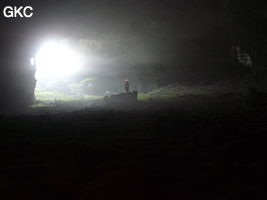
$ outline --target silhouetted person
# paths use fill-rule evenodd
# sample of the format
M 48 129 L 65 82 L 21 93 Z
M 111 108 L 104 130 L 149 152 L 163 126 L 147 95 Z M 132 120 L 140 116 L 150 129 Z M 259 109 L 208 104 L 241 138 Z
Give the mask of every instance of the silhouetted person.
M 126 78 L 125 83 L 125 89 L 126 93 L 129 93 L 130 84 L 128 80 Z

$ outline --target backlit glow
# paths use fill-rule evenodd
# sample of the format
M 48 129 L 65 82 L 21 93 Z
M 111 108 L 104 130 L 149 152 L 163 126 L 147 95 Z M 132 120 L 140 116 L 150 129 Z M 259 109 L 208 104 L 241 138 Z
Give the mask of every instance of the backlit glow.
M 67 46 L 62 44 L 59 42 L 51 41 L 53 42 L 48 42 L 43 45 L 37 53 L 35 57 L 36 67 L 37 71 L 36 72 L 36 77 L 38 81 L 38 79 L 51 78 L 60 78 L 64 77 L 69 76 L 79 71 L 82 65 L 81 58 L 74 50 Z

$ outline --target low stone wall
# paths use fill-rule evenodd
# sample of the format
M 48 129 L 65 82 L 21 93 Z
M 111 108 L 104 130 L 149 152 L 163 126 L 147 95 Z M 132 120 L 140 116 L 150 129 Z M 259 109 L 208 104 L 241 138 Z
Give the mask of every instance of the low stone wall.
M 109 96 L 105 96 L 104 99 L 107 103 L 116 104 L 123 104 L 136 103 L 137 101 L 138 92 L 137 91 L 133 91 L 133 92 L 126 93 L 122 93 L 114 95 Z

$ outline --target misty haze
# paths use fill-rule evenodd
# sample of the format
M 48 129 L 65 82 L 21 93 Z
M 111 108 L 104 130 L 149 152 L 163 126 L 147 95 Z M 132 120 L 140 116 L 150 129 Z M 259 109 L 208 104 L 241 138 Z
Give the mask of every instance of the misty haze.
M 213 199 L 267 199 L 265 189 L 267 172 L 266 168 L 267 92 L 267 37 L 267 3 L 263 0 L 250 1 L 246 0 L 183 0 L 171 1 L 149 0 L 83 0 L 11 1 L 1 2 L 0 32 L 0 154 L 1 158 L 0 177 L 0 198 L 5 200 L 14 199 L 69 199 L 74 200 L 97 199 L 194 199 L 198 198 Z M 10 11 L 11 18 L 3 15 L 7 6 Z M 22 5 L 21 15 L 14 11 Z

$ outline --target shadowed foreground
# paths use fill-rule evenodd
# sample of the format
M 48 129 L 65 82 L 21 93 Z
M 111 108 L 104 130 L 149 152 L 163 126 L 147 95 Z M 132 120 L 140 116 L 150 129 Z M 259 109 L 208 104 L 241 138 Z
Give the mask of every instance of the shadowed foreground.
M 77 200 L 94 199 L 193 199 L 197 198 L 216 199 L 240 199 L 245 197 L 251 199 L 267 198 L 265 191 L 267 171 L 266 165 L 267 141 L 267 114 L 262 111 L 256 110 L 226 109 L 222 106 L 209 105 L 215 109 L 208 109 L 178 106 L 174 104 L 156 104 L 150 105 L 143 105 L 142 109 L 134 108 L 123 111 L 105 107 L 88 108 L 83 110 L 66 113 L 19 116 L 1 116 L 0 154 L 1 158 L 0 183 L 0 197 L 5 200 L 12 199 L 26 200 L 69 199 Z

